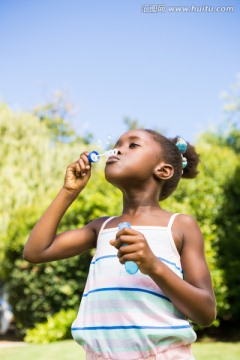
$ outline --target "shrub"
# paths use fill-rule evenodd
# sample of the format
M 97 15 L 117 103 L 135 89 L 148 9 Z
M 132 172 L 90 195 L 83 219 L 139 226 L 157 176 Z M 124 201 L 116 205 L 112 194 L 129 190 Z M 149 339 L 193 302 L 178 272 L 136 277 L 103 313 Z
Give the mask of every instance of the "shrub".
M 27 328 L 33 328 L 36 323 L 45 322 L 48 317 L 58 313 L 61 309 L 68 310 L 73 308 L 78 309 L 80 300 L 85 284 L 91 256 L 88 252 L 79 257 L 75 257 L 65 260 L 53 262 L 45 264 L 30 264 L 20 259 L 15 262 L 14 268 L 11 272 L 9 280 L 9 301 L 13 307 L 14 314 L 18 329 L 23 335 Z
M 70 309 L 68 310 L 62 310 L 54 315 L 47 317 L 47 321 L 43 323 L 39 323 L 32 329 L 28 329 L 25 336 L 24 341 L 37 344 L 38 343 L 44 344 L 67 339 L 71 338 L 71 325 L 75 318 L 77 314 L 75 310 Z

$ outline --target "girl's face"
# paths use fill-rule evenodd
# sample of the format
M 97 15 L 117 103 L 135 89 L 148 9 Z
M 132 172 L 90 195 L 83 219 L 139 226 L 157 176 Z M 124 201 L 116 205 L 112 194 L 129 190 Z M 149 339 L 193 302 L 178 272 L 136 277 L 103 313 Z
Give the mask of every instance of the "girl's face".
M 105 172 L 105 176 L 108 181 L 119 188 L 129 186 L 136 184 L 143 184 L 153 178 L 153 170 L 161 160 L 160 155 L 161 152 L 160 145 L 156 143 L 151 134 L 143 130 L 130 130 L 121 136 L 114 147 L 118 150 L 117 155 L 110 157 L 106 163 Z

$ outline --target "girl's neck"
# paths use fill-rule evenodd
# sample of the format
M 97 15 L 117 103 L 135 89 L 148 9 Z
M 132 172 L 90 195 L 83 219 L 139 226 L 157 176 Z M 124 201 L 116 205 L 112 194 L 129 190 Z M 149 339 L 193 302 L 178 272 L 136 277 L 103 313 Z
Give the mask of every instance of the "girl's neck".
M 130 196 L 126 194 L 123 195 L 123 214 L 130 215 L 130 216 L 143 215 L 151 213 L 161 209 L 157 198 L 153 196 L 149 196 L 149 195 L 145 193 L 144 194 L 140 193 L 142 194 L 135 194 L 134 196 Z

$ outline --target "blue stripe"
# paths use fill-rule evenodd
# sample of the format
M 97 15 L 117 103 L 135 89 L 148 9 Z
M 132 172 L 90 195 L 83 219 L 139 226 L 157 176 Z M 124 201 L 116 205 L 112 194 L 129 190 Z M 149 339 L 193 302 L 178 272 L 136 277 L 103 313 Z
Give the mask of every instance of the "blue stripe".
M 171 262 L 168 260 L 164 258 L 160 257 L 157 258 L 160 259 L 160 260 L 173 266 L 179 271 L 182 273 L 183 273 L 182 269 L 173 262 Z M 105 255 L 107 256 L 102 256 L 95 259 L 95 261 L 92 261 L 91 264 L 95 264 L 97 261 L 108 258 L 117 258 L 117 255 Z
M 116 287 L 111 287 L 107 288 L 100 288 L 92 290 L 85 294 L 83 294 L 83 297 L 85 297 L 92 293 L 96 292 L 107 291 L 130 291 L 143 292 L 159 297 L 168 301 L 171 302 L 170 299 L 165 296 L 158 293 L 156 293 L 152 291 L 147 290 L 138 288 L 134 288 Z
M 84 330 L 105 330 L 124 329 L 157 329 L 161 330 L 174 329 L 180 329 L 191 328 L 191 325 L 173 326 L 164 326 L 160 327 L 154 326 L 137 326 L 131 325 L 133 326 L 108 326 L 84 327 L 72 327 L 71 331 Z
M 107 256 L 103 256 L 95 259 L 95 261 L 92 261 L 91 264 L 95 264 L 97 261 L 107 258 L 115 258 L 118 256 L 116 255 L 105 255 Z
M 169 261 L 169 260 L 159 257 L 158 257 L 160 260 L 173 266 L 182 273 L 183 273 L 182 269 L 179 267 L 174 263 Z

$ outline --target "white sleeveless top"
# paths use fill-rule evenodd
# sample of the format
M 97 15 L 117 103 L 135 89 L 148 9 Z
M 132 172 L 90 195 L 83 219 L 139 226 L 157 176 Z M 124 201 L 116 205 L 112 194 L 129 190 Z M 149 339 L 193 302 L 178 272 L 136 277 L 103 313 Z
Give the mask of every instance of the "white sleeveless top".
M 77 318 L 72 325 L 72 336 L 85 350 L 108 359 L 125 360 L 132 360 L 142 358 L 160 353 L 168 349 L 192 343 L 196 340 L 196 335 L 189 323 L 162 291 L 156 283 L 147 275 L 142 274 L 140 270 L 134 276 L 127 273 L 124 266 L 120 264 L 117 255 L 117 249 L 108 243 L 115 238 L 118 228 L 103 229 L 107 222 L 113 218 L 109 218 L 102 226 L 98 236 L 96 252 L 90 265 L 89 273 Z M 172 236 L 171 228 L 176 214 L 171 217 L 167 227 L 153 226 L 132 226 L 132 228 L 142 233 L 145 237 L 153 253 L 175 273 L 183 279 L 183 275 L 179 255 Z

